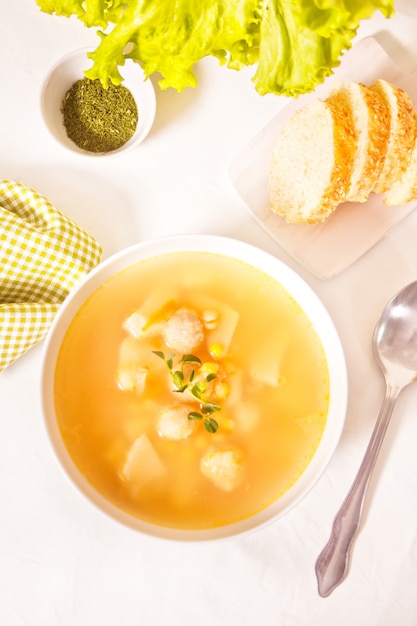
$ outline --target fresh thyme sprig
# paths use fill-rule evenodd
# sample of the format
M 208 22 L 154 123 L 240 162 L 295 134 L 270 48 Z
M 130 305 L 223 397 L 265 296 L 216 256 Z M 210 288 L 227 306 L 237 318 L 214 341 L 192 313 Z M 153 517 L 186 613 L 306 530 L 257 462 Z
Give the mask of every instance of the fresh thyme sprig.
M 188 419 L 197 420 L 203 420 L 204 428 L 211 433 L 215 433 L 218 429 L 218 422 L 210 415 L 221 410 L 220 406 L 208 401 L 205 397 L 208 384 L 218 376 L 214 373 L 210 373 L 201 380 L 194 382 L 196 370 L 193 366 L 188 376 L 184 370 L 186 365 L 197 366 L 201 366 L 202 363 L 200 358 L 192 354 L 187 354 L 183 355 L 179 362 L 179 369 L 174 369 L 174 360 L 175 354 L 169 354 L 167 358 L 162 351 L 151 351 L 157 356 L 163 360 L 166 364 L 170 373 L 175 388 L 174 391 L 178 393 L 184 393 L 187 389 L 191 395 L 199 401 L 201 412 L 195 411 L 191 411 L 188 415 Z

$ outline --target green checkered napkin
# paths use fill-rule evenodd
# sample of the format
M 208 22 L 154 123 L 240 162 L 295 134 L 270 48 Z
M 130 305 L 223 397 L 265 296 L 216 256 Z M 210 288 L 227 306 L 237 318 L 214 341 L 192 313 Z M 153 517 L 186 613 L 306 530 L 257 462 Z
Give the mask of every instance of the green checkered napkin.
M 0 180 L 0 372 L 43 338 L 60 306 L 78 280 L 100 262 L 102 251 L 100 246 L 96 241 L 50 203 L 46 198 L 22 184 L 6 180 Z

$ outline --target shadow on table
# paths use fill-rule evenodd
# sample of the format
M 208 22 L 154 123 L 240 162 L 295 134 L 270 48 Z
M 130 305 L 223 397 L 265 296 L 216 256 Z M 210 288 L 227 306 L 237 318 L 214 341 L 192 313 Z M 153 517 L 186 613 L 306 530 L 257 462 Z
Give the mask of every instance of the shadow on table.
M 155 135 L 167 126 L 178 121 L 178 119 L 187 114 L 187 113 L 194 104 L 200 95 L 201 89 L 191 87 L 187 87 L 181 92 L 177 92 L 174 88 L 162 89 L 158 83 L 163 78 L 158 72 L 149 78 L 152 82 L 154 86 L 157 106 L 155 120 L 152 128 L 150 134 Z M 197 77 L 198 85 L 201 81 L 201 76 L 199 76 L 198 70 L 193 69 Z

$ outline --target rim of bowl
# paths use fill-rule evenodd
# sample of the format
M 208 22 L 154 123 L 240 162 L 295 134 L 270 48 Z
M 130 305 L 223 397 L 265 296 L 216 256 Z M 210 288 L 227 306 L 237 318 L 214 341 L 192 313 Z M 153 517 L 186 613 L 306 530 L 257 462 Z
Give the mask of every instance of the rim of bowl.
M 60 467 L 67 479 L 87 501 L 113 520 L 142 534 L 162 539 L 187 542 L 210 541 L 230 538 L 260 529 L 276 521 L 295 507 L 317 483 L 326 469 L 338 445 L 345 424 L 348 396 L 348 382 L 346 361 L 340 338 L 330 315 L 313 289 L 293 270 L 275 256 L 251 244 L 225 236 L 187 234 L 166 236 L 135 244 L 107 258 L 82 279 L 61 306 L 52 323 L 44 345 L 41 379 L 41 397 L 43 420 L 51 446 Z M 326 425 L 317 450 L 305 470 L 290 489 L 267 507 L 245 519 L 218 527 L 194 530 L 170 528 L 145 522 L 122 511 L 108 501 L 92 487 L 74 464 L 63 442 L 55 416 L 53 396 L 53 383 L 56 360 L 63 337 L 75 314 L 86 300 L 104 281 L 126 268 L 147 258 L 183 251 L 201 251 L 234 258 L 263 271 L 277 280 L 298 303 L 309 318 L 320 339 L 326 356 L 330 379 L 330 399 Z
M 48 70 L 42 82 L 40 90 L 40 106 L 42 119 L 48 131 L 58 144 L 76 154 L 90 158 L 118 156 L 130 150 L 143 142 L 148 135 L 153 125 L 156 114 L 156 94 L 151 79 L 146 77 L 140 65 L 127 57 L 124 64 L 119 70 L 124 79 L 121 84 L 129 90 L 134 98 L 138 109 L 139 116 L 136 130 L 132 137 L 124 144 L 115 150 L 104 152 L 92 152 L 81 148 L 67 136 L 63 121 L 61 106 L 65 95 L 75 81 L 84 78 L 84 72 L 92 66 L 92 60 L 87 57 L 87 53 L 96 51 L 91 47 L 84 47 L 69 52 L 60 57 Z

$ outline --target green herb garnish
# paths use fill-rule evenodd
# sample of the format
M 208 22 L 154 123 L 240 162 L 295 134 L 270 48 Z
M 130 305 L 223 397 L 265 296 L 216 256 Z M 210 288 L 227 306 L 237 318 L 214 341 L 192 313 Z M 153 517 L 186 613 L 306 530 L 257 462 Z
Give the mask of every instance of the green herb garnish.
M 218 429 L 218 422 L 210 416 L 214 413 L 221 411 L 221 406 L 205 400 L 205 394 L 208 384 L 218 376 L 214 373 L 208 374 L 203 380 L 193 383 L 196 369 L 193 366 L 189 374 L 184 371 L 186 365 L 196 366 L 200 367 L 202 363 L 200 358 L 192 354 L 183 355 L 178 364 L 178 368 L 174 369 L 174 354 L 170 354 L 167 358 L 162 351 L 151 351 L 157 356 L 165 362 L 170 373 L 175 388 L 174 391 L 178 393 L 183 393 L 187 390 L 195 398 L 200 402 L 200 408 L 201 412 L 191 411 L 188 415 L 188 419 L 197 420 L 203 420 L 204 426 L 207 431 L 214 434 Z

